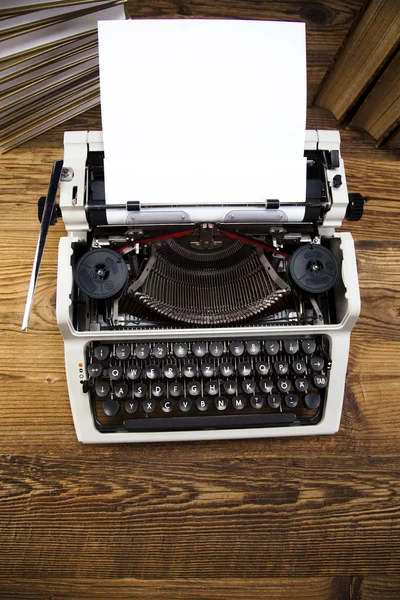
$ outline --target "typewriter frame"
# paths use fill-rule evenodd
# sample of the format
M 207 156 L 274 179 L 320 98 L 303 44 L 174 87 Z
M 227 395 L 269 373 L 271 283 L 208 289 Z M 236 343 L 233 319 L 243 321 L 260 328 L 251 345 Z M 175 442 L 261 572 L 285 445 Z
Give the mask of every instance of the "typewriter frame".
M 74 244 L 84 241 L 90 228 L 86 215 L 85 180 L 85 170 L 87 151 L 103 151 L 102 132 L 66 132 L 64 140 L 65 148 L 64 165 L 69 168 L 71 176 L 66 175 L 60 183 L 60 206 L 68 236 L 60 238 L 59 249 L 57 290 L 57 321 L 64 339 L 66 371 L 71 408 L 78 440 L 85 443 L 148 442 L 254 438 L 330 434 L 338 432 L 341 415 L 351 331 L 360 313 L 360 301 L 354 243 L 351 234 L 347 232 L 336 233 L 334 227 L 341 226 L 348 202 L 344 165 L 341 157 L 339 167 L 327 173 L 330 184 L 335 175 L 341 175 L 342 185 L 337 188 L 331 187 L 332 205 L 319 229 L 319 235 L 339 239 L 343 258 L 341 275 L 346 291 L 342 299 L 338 299 L 340 320 L 338 324 L 311 325 L 303 326 L 291 325 L 243 326 L 171 329 L 157 328 L 128 331 L 75 331 L 72 322 L 72 291 L 74 280 L 71 262 Z M 235 339 L 300 338 L 311 334 L 328 336 L 330 344 L 331 367 L 326 399 L 321 420 L 313 425 L 292 425 L 239 429 L 155 432 L 118 432 L 102 433 L 96 429 L 89 399 L 82 384 L 85 379 L 86 357 L 85 349 L 89 342 L 104 340 L 132 341 L 173 340 Z M 340 150 L 340 139 L 338 131 L 306 131 L 305 150 Z

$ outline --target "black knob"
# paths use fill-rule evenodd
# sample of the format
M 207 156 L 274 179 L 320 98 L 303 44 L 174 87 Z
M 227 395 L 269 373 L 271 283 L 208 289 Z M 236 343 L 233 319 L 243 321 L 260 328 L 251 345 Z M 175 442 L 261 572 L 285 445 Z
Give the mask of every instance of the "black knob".
M 348 200 L 349 200 L 345 216 L 346 220 L 351 221 L 356 221 L 360 220 L 363 215 L 364 205 L 364 199 L 362 195 L 358 193 L 348 194 Z
M 61 210 L 59 205 L 55 204 L 54 206 L 51 220 L 50 225 L 54 225 L 56 224 L 59 217 L 61 217 Z M 41 223 L 44 210 L 45 200 L 46 202 L 46 196 L 43 196 L 39 198 L 38 203 L 38 219 Z
M 328 167 L 330 169 L 335 169 L 339 168 L 340 164 L 340 155 L 338 150 L 331 150 L 326 155 Z

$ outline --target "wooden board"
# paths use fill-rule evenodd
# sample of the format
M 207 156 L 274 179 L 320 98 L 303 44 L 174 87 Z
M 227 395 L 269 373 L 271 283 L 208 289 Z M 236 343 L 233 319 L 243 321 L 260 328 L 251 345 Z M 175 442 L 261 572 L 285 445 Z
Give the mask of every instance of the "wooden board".
M 52 160 L 62 156 L 62 126 L 0 158 L 1 271 L 0 276 L 0 380 L 2 385 L 0 460 L 0 598 L 48 599 L 107 598 L 242 598 L 258 597 L 326 599 L 396 599 L 399 590 L 400 542 L 400 416 L 398 405 L 400 378 L 395 359 L 400 350 L 400 242 L 397 235 L 400 228 L 398 152 L 375 149 L 371 140 L 359 132 L 342 131 L 342 151 L 346 163 L 348 188 L 370 197 L 363 221 L 345 225 L 355 235 L 362 300 L 362 315 L 353 334 L 341 430 L 336 436 L 283 439 L 156 445 L 85 446 L 76 442 L 65 382 L 62 341 L 55 320 L 56 247 L 63 228 L 61 223 L 51 230 L 40 275 L 30 329 L 23 335 L 20 327 L 37 233 L 36 200 L 45 192 Z M 71 129 L 100 128 L 98 108 L 69 122 Z M 320 109 L 309 111 L 308 127 L 333 128 L 335 121 Z
M 371 92 L 357 111 L 351 123 L 352 126 L 361 128 L 367 131 L 377 141 L 377 145 L 380 146 L 400 122 L 400 50 L 386 68 L 378 82 L 375 84 Z
M 23 335 L 20 327 L 38 230 L 35 202 L 45 193 L 53 159 L 62 158 L 62 125 L 0 158 L 0 323 L 0 599 L 9 600 L 185 599 L 192 600 L 270 598 L 289 600 L 391 600 L 399 597 L 400 535 L 400 447 L 398 402 L 400 375 L 395 362 L 400 350 L 399 213 L 399 152 L 375 148 L 372 140 L 360 132 L 342 131 L 342 145 L 349 190 L 369 196 L 365 218 L 360 222 L 345 225 L 355 236 L 362 298 L 362 314 L 353 335 L 341 431 L 334 436 L 284 439 L 155 445 L 84 446 L 76 441 L 66 388 L 62 341 L 55 318 L 57 240 L 65 233 L 61 222 L 51 230 L 45 252 L 29 331 Z M 296 18 L 309 2 L 266 3 L 175 3 L 162 0 L 148 4 L 129 2 L 131 16 L 199 16 L 261 18 Z M 350 24 L 361 3 L 334 2 L 324 7 L 336 11 L 331 21 L 308 28 L 315 51 L 309 61 L 317 63 L 318 39 L 323 59 L 333 56 L 338 40 Z M 68 122 L 68 129 L 100 129 L 99 108 Z M 309 128 L 335 128 L 335 121 L 325 110 L 311 109 L 308 118 Z M 322 73 L 327 66 L 316 66 L 313 74 Z
M 398 47 L 400 42 L 400 0 L 371 0 L 367 5 L 365 10 L 335 59 L 335 63 L 324 81 L 315 101 L 318 106 L 328 108 L 336 117 L 340 121 L 352 110 L 373 83 Z

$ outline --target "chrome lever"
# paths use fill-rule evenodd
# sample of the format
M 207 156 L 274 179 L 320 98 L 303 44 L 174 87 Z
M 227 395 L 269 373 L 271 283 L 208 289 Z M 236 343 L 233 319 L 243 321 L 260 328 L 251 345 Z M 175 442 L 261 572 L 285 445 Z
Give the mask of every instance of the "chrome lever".
M 60 160 L 53 163 L 52 171 L 42 217 L 41 224 L 32 270 L 25 308 L 22 325 L 22 331 L 26 331 L 28 326 L 37 281 L 48 231 L 50 226 L 62 169 L 64 161 Z

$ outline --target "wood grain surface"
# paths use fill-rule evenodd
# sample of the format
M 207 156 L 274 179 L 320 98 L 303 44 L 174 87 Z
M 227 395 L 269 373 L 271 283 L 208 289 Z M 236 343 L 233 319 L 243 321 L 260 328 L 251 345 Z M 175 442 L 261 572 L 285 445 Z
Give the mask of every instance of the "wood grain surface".
M 361 132 L 341 131 L 348 189 L 368 196 L 365 217 L 358 223 L 346 223 L 344 229 L 353 232 L 356 243 L 363 311 L 353 333 L 341 429 L 335 436 L 285 439 L 139 445 L 85 446 L 76 441 L 66 388 L 62 340 L 56 325 L 55 310 L 57 243 L 64 230 L 61 222 L 50 231 L 29 330 L 23 335 L 20 328 L 38 230 L 35 202 L 46 191 L 52 160 L 62 157 L 63 125 L 0 157 L 0 433 L 0 599 L 8 600 L 195 599 L 375 600 L 392 600 L 400 598 L 400 414 L 399 410 L 400 382 L 398 359 L 400 348 L 400 183 L 399 152 L 374 148 L 374 141 Z M 315 3 L 280 2 L 278 12 L 267 2 L 172 3 L 159 1 L 145 5 L 130 3 L 130 11 L 156 17 L 177 15 L 190 9 L 197 16 L 223 16 L 261 18 L 284 17 L 284 12 Z M 332 2 L 341 36 L 356 11 L 358 3 Z M 69 122 L 68 129 L 101 129 L 100 110 L 96 109 Z M 336 122 L 325 110 L 309 109 L 308 128 L 336 128 Z M 334 25 L 327 42 L 333 46 Z

